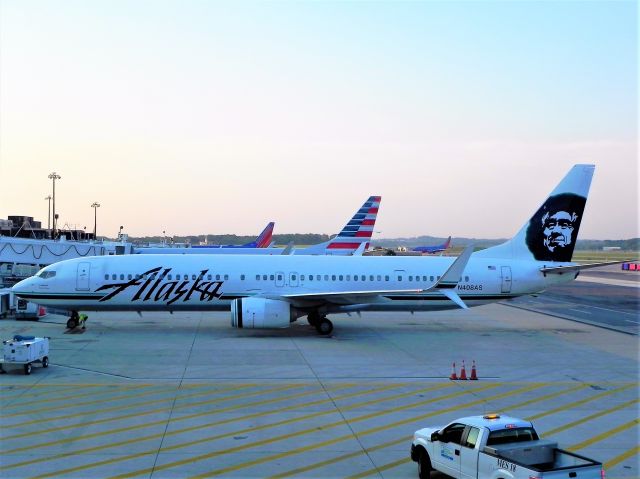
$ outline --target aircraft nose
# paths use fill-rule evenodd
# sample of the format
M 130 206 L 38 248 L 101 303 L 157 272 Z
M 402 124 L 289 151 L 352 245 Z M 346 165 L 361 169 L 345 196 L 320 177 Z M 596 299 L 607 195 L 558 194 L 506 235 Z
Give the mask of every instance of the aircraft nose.
M 15 295 L 20 296 L 21 294 L 28 293 L 33 291 L 33 282 L 32 278 L 27 278 L 15 284 L 11 289 L 11 290 Z

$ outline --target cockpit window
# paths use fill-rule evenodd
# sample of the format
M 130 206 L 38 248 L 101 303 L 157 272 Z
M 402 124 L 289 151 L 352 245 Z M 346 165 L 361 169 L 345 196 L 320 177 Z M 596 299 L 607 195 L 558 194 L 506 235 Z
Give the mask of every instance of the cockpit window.
M 40 278 L 45 279 L 51 278 L 55 276 L 56 275 L 56 271 L 49 270 L 47 271 L 41 271 L 38 275 Z

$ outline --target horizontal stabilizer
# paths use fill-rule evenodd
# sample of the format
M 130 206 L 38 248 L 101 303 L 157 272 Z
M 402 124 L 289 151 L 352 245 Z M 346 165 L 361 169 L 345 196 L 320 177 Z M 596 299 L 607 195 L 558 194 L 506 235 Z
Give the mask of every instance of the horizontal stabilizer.
M 623 261 L 617 261 L 597 263 L 578 265 L 557 266 L 551 267 L 544 267 L 539 270 L 545 274 L 562 274 L 567 273 L 578 272 L 584 269 L 588 269 L 610 265 L 620 264 L 629 261 L 624 259 Z
M 365 250 L 367 243 L 361 243 L 358 247 L 353 253 L 352 255 L 355 256 L 362 256 Z
M 464 303 L 460 297 L 454 289 L 444 289 L 440 292 L 442 293 L 446 296 L 452 301 L 463 309 L 468 309 L 468 306 Z
M 286 247 L 282 250 L 281 255 L 290 255 L 294 254 L 294 245 L 293 241 L 292 241 L 288 243 Z

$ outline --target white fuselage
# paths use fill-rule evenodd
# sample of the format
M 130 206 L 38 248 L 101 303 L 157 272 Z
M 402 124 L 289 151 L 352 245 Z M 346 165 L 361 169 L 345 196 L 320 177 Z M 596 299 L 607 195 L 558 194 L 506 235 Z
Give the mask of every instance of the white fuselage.
M 456 258 L 450 257 L 409 257 L 222 255 L 164 255 L 158 254 L 79 258 L 57 263 L 42 270 L 38 275 L 18 283 L 14 288 L 17 295 L 39 304 L 72 310 L 89 311 L 114 310 L 165 310 L 169 311 L 192 310 L 229 310 L 232 299 L 248 297 L 282 299 L 302 308 L 321 307 L 325 313 L 345 311 L 417 311 L 457 308 L 456 304 L 433 287 Z M 489 258 L 477 258 L 472 255 L 455 290 L 467 306 L 474 306 L 541 291 L 551 285 L 572 280 L 576 275 L 543 275 L 539 270 L 544 264 L 538 261 Z

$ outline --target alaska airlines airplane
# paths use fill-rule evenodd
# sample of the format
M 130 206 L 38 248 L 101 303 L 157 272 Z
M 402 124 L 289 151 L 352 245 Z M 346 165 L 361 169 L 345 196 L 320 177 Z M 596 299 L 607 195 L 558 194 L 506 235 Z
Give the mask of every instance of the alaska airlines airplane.
M 326 242 L 302 248 L 295 249 L 292 244 L 285 248 L 269 247 L 271 242 L 271 233 L 265 246 L 257 246 L 253 247 L 248 245 L 239 246 L 174 248 L 156 247 L 135 248 L 133 254 L 239 254 L 264 255 L 362 255 L 363 251 L 368 248 L 375 224 L 381 200 L 381 196 L 370 196 L 338 234 L 333 238 Z
M 594 170 L 594 165 L 575 165 L 517 234 L 506 243 L 473 253 L 470 246 L 458 257 L 428 256 L 413 257 L 385 256 L 381 257 L 309 255 L 248 256 L 242 255 L 129 255 L 70 259 L 45 267 L 38 274 L 15 285 L 12 291 L 20 297 L 43 305 L 72 311 L 68 326 L 75 327 L 79 311 L 206 311 L 231 310 L 231 326 L 238 328 L 284 328 L 303 315 L 322 334 L 330 334 L 334 324 L 325 316 L 335 313 L 367 311 L 423 311 L 475 306 L 542 291 L 552 285 L 572 281 L 585 266 L 570 263 Z
M 421 246 L 413 248 L 412 251 L 420 252 L 423 254 L 433 254 L 447 250 L 450 246 L 451 242 L 451 236 L 450 235 L 446 241 L 443 244 L 434 246 Z

